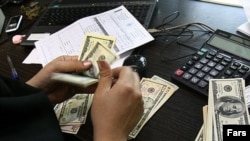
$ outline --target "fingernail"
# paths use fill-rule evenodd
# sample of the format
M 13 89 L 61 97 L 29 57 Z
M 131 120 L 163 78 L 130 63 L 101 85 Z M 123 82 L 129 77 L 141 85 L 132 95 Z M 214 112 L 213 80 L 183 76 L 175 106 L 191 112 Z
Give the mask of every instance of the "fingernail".
M 99 69 L 101 70 L 103 67 L 104 63 L 105 62 L 100 60 L 98 61 L 97 61 Z
M 84 61 L 83 64 L 84 66 L 88 66 L 92 64 L 91 63 L 90 61 Z

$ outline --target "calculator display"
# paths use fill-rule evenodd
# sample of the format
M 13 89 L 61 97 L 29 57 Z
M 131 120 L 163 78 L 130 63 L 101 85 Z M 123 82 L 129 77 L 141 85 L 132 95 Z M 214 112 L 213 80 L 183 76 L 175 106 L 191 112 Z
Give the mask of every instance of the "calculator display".
M 218 48 L 222 50 L 230 53 L 243 58 L 249 60 L 250 60 L 250 48 L 247 46 L 236 42 L 228 39 L 224 37 L 220 36 L 216 36 L 218 35 L 214 36 L 208 41 L 208 44 Z

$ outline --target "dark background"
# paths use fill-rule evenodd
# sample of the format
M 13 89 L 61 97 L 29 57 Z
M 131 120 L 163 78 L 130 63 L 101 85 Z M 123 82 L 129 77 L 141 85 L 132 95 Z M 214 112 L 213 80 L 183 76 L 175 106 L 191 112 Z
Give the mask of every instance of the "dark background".
M 174 43 L 170 44 L 177 36 L 163 36 L 137 49 L 135 53 L 141 54 L 146 57 L 148 63 L 145 77 L 152 77 L 153 75 L 157 75 L 165 79 L 174 83 L 179 86 L 179 90 L 162 106 L 143 128 L 135 140 L 140 141 L 193 141 L 195 138 L 203 122 L 202 111 L 202 107 L 207 104 L 207 97 L 200 94 L 180 84 L 173 81 L 171 77 L 175 70 L 184 64 L 188 59 L 188 57 L 174 61 L 168 59 L 174 59 L 194 53 L 195 49 L 190 49 L 184 46 Z M 243 36 L 236 32 L 237 27 L 247 21 L 243 8 L 220 5 L 192 0 L 159 0 L 150 27 L 150 29 L 162 24 L 163 19 L 174 12 L 178 11 L 180 12 L 180 16 L 168 25 L 171 26 L 195 22 L 200 22 L 209 26 L 215 29 L 220 29 Z M 16 34 L 25 34 L 35 20 L 35 19 L 30 20 L 25 18 L 20 30 L 12 35 L 4 34 L 3 32 L 0 38 L 0 73 L 9 76 L 11 75 L 11 71 L 7 62 L 6 55 L 8 54 L 12 59 L 14 65 L 19 75 L 21 81 L 27 81 L 43 67 L 38 64 L 22 64 L 22 62 L 28 55 L 33 48 L 17 45 L 13 45 L 11 41 L 11 37 Z M 198 33 L 191 39 L 183 43 L 198 49 L 210 35 Z M 78 134 L 79 137 L 85 140 L 92 140 L 92 127 L 89 114 L 87 122 L 81 129 Z M 9 4 L 2 8 L 2 9 L 6 16 L 6 23 L 9 17 L 20 14 L 20 5 Z M 40 0 L 40 5 L 46 5 L 49 0 Z M 165 61 L 160 58 L 163 56 L 167 59 Z M 27 0 L 24 5 L 29 3 L 29 0 Z

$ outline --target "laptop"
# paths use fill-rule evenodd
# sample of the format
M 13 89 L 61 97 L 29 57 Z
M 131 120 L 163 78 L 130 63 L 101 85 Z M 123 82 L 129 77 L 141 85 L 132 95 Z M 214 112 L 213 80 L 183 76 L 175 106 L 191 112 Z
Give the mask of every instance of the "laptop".
M 0 7 L 0 20 L 1 18 L 0 23 L 0 35 L 1 35 L 4 24 L 5 20 L 5 16 L 2 10 L 1 9 Z
M 38 40 L 44 37 L 54 33 L 77 20 L 87 16 L 89 16 L 101 13 L 110 10 L 119 6 L 124 5 L 146 29 L 148 28 L 154 11 L 158 0 L 56 0 L 51 2 L 44 13 L 43 13 L 31 28 L 21 43 L 22 46 L 35 46 L 34 43 Z

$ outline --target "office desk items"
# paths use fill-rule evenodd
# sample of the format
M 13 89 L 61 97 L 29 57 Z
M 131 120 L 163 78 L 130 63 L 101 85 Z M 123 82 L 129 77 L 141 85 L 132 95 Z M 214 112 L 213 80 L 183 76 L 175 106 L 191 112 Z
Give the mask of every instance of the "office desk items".
M 169 43 L 177 37 L 167 36 L 160 38 L 154 36 L 155 40 L 135 49 L 135 51 L 142 50 L 137 53 L 147 58 L 147 69 L 145 75 L 146 78 L 150 78 L 155 75 L 157 75 L 164 79 L 174 83 L 180 87 L 168 100 L 150 119 L 143 127 L 142 129 L 133 141 L 194 141 L 196 136 L 200 129 L 203 123 L 202 108 L 208 101 L 209 98 L 175 81 L 173 81 L 172 76 L 175 70 L 187 62 L 190 56 L 185 58 L 179 59 L 175 61 L 162 61 L 161 56 L 163 49 L 168 48 L 165 52 L 165 59 L 179 58 L 181 56 L 196 53 L 198 50 L 192 50 L 175 42 L 169 46 Z M 220 29 L 228 32 L 237 34 L 236 30 L 239 25 L 246 22 L 246 16 L 242 8 L 211 3 L 203 2 L 196 0 L 159 0 L 157 5 L 149 28 L 154 28 L 161 24 L 164 18 L 175 11 L 179 11 L 180 15 L 177 20 L 175 20 L 166 26 L 171 27 L 193 22 L 199 22 L 208 25 L 214 29 Z M 10 71 L 9 66 L 6 60 L 6 50 L 11 58 L 21 81 L 25 82 L 29 80 L 42 68 L 42 64 L 26 64 L 22 63 L 25 58 L 33 52 L 33 48 L 12 44 L 11 40 L 8 40 L 0 45 L 0 73 L 7 76 L 10 76 Z M 85 124 L 81 126 L 76 135 L 79 138 L 84 141 L 93 141 L 93 128 L 91 118 L 87 117 Z M 200 37 L 199 33 L 204 34 L 200 32 L 194 35 L 196 37 L 186 41 L 181 39 L 181 42 L 199 49 L 204 42 L 209 38 L 211 34 L 207 34 Z M 20 14 L 20 6 L 15 5 L 13 6 L 6 6 L 2 8 L 3 12 L 5 13 L 6 19 L 13 15 Z M 36 55 L 29 62 L 33 62 L 37 61 L 39 63 L 40 56 Z M 39 4 L 48 3 L 51 0 L 39 0 Z M 30 28 L 26 28 L 22 33 L 27 33 Z M 204 30 L 202 29 L 196 28 L 192 26 L 195 30 Z M 1 38 L 5 38 L 5 34 L 2 34 Z M 175 33 L 172 29 L 169 33 Z M 179 29 L 183 29 L 182 25 Z M 26 17 L 24 19 L 25 22 Z
M 146 30 L 135 18 L 123 5 L 119 7 L 96 15 L 83 18 L 66 27 L 55 33 L 46 38 L 40 40 L 34 43 L 39 54 L 40 59 L 43 66 L 55 58 L 61 55 L 78 55 L 80 51 L 84 36 L 87 33 L 96 33 L 115 36 L 117 38 L 116 43 L 114 49 L 117 55 L 122 55 L 121 54 L 138 47 L 155 39 L 146 31 Z
M 142 25 L 146 28 L 148 27 L 156 4 L 156 0 L 121 0 L 117 1 L 111 0 L 69 0 L 71 1 L 65 0 L 58 1 L 52 1 L 44 13 L 38 20 L 30 30 L 27 34 L 27 36 L 21 44 L 21 45 L 26 46 L 34 46 L 34 42 L 38 40 L 43 38 L 43 36 L 39 38 L 39 35 L 43 35 L 44 33 L 51 34 L 59 30 L 81 18 L 92 15 L 101 13 L 115 8 L 123 5 L 133 14 Z
M 238 1 L 240 0 L 199 0 L 201 1 L 213 3 L 226 5 L 233 6 L 242 7 L 242 4 Z
M 250 37 L 250 4 L 248 0 L 240 0 L 243 6 L 243 8 L 245 12 L 247 18 L 247 22 L 244 23 L 240 25 L 237 29 L 237 31 L 238 31 Z
M 11 74 L 13 79 L 19 79 L 19 77 L 14 66 L 12 61 L 9 55 L 7 55 L 7 60 L 11 70 Z
M 205 140 L 209 141 L 213 140 L 224 141 L 231 139 L 232 136 L 225 134 L 230 134 L 224 125 L 239 125 L 234 128 L 229 128 L 235 131 L 236 127 L 238 131 L 247 131 L 246 128 L 241 128 L 250 124 L 249 118 L 249 114 L 247 106 L 247 98 L 245 94 L 245 83 L 244 79 L 240 78 L 232 78 L 230 79 L 210 79 L 209 85 L 209 89 L 208 104 L 202 107 L 203 115 L 203 123 L 199 133 L 198 134 L 195 141 Z M 240 138 L 241 141 L 246 141 L 250 138 L 244 135 L 244 138 Z
M 178 81 L 187 86 L 207 96 L 208 94 L 208 89 L 209 79 L 222 78 L 242 78 L 246 79 L 249 77 L 250 73 L 250 40 L 241 37 L 222 30 L 216 30 L 215 32 L 202 48 L 195 53 L 185 64 L 174 72 L 173 79 Z
M 132 67 L 133 70 L 139 74 L 140 78 L 144 77 L 147 65 L 147 61 L 145 57 L 141 55 L 140 55 L 135 54 L 131 55 L 125 58 L 124 63 L 123 61 L 123 66 L 128 66 Z
M 130 133 L 129 136 L 130 139 L 135 138 L 139 133 L 142 129 L 143 127 L 154 115 L 167 101 L 179 88 L 179 87 L 172 83 L 156 75 L 152 76 L 154 77 L 148 78 L 142 78 L 140 83 L 141 85 L 142 95 L 144 103 L 144 113 L 141 119 Z M 91 94 L 79 94 L 81 95 L 76 95 L 68 100 L 58 104 L 54 107 L 57 117 L 61 126 L 62 132 L 73 134 L 77 134 L 82 124 L 84 124 L 87 119 L 89 108 L 91 106 L 92 102 L 93 95 Z M 72 111 L 69 109 L 76 108 L 71 105 L 79 105 L 81 110 L 77 110 L 76 113 L 71 113 L 73 112 L 68 113 L 67 111 Z M 73 116 L 72 114 L 76 115 L 78 116 Z
M 0 20 L 1 18 L 0 23 L 0 35 L 1 35 L 4 24 L 5 20 L 5 16 L 2 10 L 1 9 L 0 7 Z

